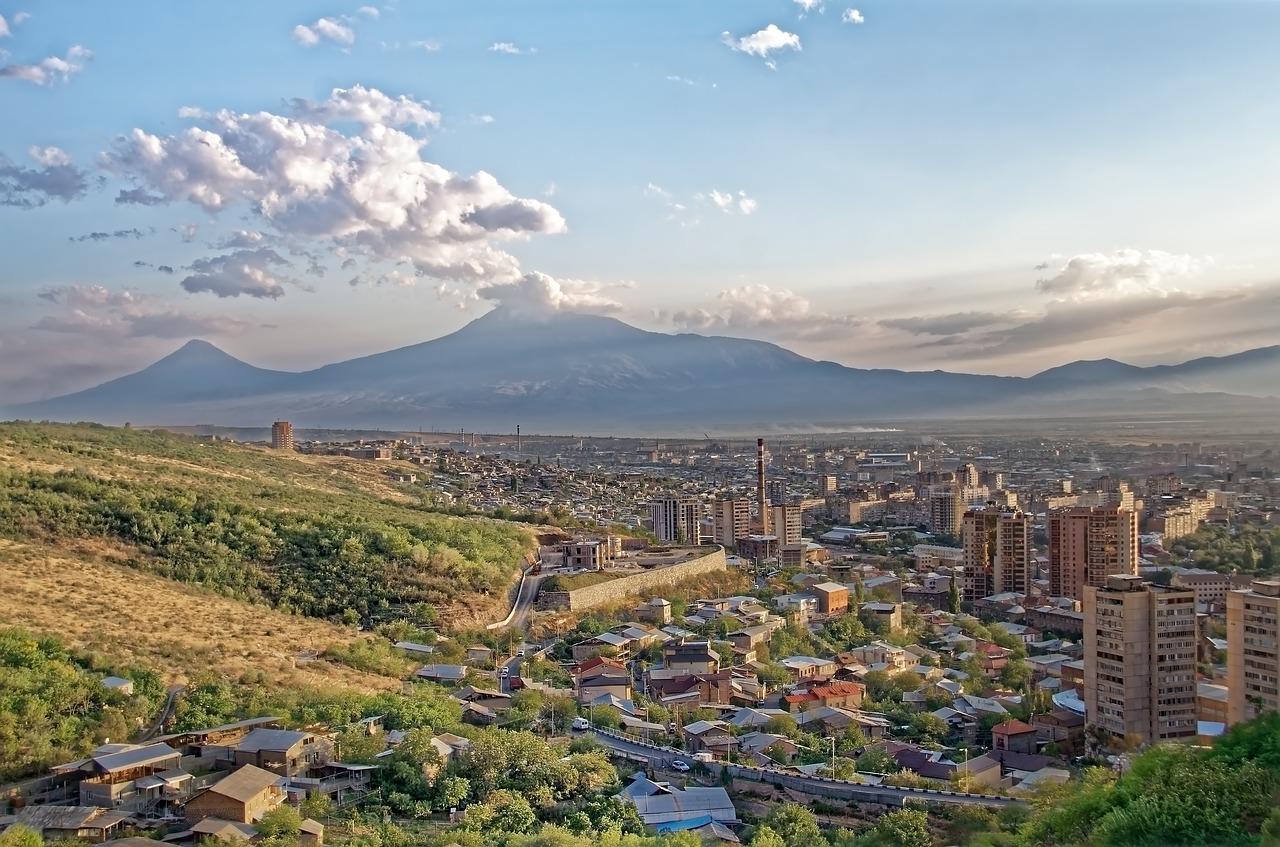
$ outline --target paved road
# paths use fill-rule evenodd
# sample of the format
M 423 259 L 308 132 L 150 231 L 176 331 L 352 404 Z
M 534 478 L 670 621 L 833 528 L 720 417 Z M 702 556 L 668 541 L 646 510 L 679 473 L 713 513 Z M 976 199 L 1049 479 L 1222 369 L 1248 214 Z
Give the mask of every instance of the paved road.
M 530 574 L 528 567 L 523 573 L 512 607 L 505 619 L 487 626 L 488 630 L 498 630 L 513 627 L 525 631 L 537 595 L 538 589 L 546 575 L 540 574 Z
M 165 725 L 172 717 L 176 708 L 177 698 L 186 688 L 180 685 L 169 686 L 165 705 L 153 723 L 144 729 L 139 736 L 138 741 L 147 741 L 159 734 Z
M 766 769 L 715 762 L 703 764 L 717 777 L 725 767 L 736 779 L 756 781 L 802 792 L 846 800 L 901 806 L 909 802 L 924 802 L 997 808 L 1025 805 L 1025 801 L 1016 798 L 888 786 L 875 786 L 803 774 L 781 769 Z M 608 749 L 629 759 L 644 761 L 653 767 L 667 769 L 675 759 L 690 761 L 687 755 L 673 749 L 649 744 L 606 731 L 594 730 L 594 737 Z

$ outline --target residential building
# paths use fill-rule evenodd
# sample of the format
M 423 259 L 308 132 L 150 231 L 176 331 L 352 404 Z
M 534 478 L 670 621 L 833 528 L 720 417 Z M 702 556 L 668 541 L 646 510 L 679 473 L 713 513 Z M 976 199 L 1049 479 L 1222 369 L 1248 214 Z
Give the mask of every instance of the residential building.
M 797 505 L 784 504 L 772 506 L 772 514 L 771 533 L 776 535 L 780 545 L 797 544 L 802 541 L 802 512 L 801 507 Z
M 1280 585 L 1280 579 L 1256 579 L 1249 590 L 1234 590 L 1227 593 L 1227 607 L 1228 723 L 1233 724 L 1247 720 L 1262 712 L 1280 710 Z
M 951 484 L 934 484 L 927 489 L 929 527 L 933 532 L 955 536 L 960 534 L 963 518 L 967 505 L 958 486 Z
M 284 781 L 280 775 L 252 765 L 245 765 L 192 797 L 185 806 L 184 814 L 189 824 L 210 817 L 238 823 L 252 823 L 284 803 L 286 798 Z
M 964 555 L 961 585 L 962 600 L 973 602 L 995 594 L 1007 593 L 1027 594 L 1034 576 L 1031 518 L 1018 510 L 988 508 L 966 511 L 962 520 L 962 535 Z
M 749 535 L 751 531 L 750 518 L 750 501 L 744 498 L 720 499 L 714 504 L 713 519 L 713 533 L 715 542 L 727 548 L 735 548 L 738 539 Z
M 698 544 L 700 540 L 699 526 L 701 518 L 702 504 L 697 498 L 689 497 L 669 496 L 659 498 L 652 502 L 649 507 L 655 535 L 659 542 L 673 544 Z
M 1088 721 L 1114 740 L 1130 744 L 1194 738 L 1197 730 L 1196 637 L 1195 595 L 1193 591 L 1151 584 L 1134 575 L 1109 575 L 1103 587 L 1085 585 L 1084 670 L 1083 698 Z
M 881 627 L 878 631 L 890 634 L 899 632 L 903 625 L 903 616 L 902 605 L 898 603 L 871 601 L 862 604 L 859 612 L 867 615 L 869 619 L 880 622 Z
M 322 736 L 303 731 L 258 728 L 253 730 L 231 749 L 232 762 L 237 766 L 251 765 L 282 775 L 290 777 L 302 774 L 310 767 L 330 761 L 333 756 L 333 741 Z
M 1137 527 L 1137 515 L 1133 510 L 1112 506 L 1074 507 L 1050 512 L 1047 523 L 1051 595 L 1083 599 L 1085 586 L 1104 587 L 1110 575 L 1136 575 L 1140 550 Z
M 845 614 L 848 610 L 849 600 L 849 591 L 845 585 L 833 582 L 824 582 L 814 585 L 810 590 L 818 600 L 818 611 L 829 616 L 837 616 Z
M 849 500 L 847 506 L 847 518 L 849 523 L 854 524 L 878 520 L 884 517 L 889 505 L 889 501 L 882 499 L 873 499 L 871 500 Z
M 286 450 L 293 450 L 295 446 L 293 431 L 291 422 L 287 421 L 275 421 L 271 428 L 271 443 L 273 449 Z

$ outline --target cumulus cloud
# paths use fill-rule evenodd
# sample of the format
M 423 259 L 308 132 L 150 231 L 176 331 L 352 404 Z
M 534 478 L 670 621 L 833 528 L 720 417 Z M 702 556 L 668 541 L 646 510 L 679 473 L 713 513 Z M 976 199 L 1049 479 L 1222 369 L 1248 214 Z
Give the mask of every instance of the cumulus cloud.
M 744 191 L 740 190 L 736 193 L 730 192 L 724 192 L 713 189 L 705 194 L 696 195 L 698 199 L 709 202 L 719 210 L 727 214 L 733 214 L 750 215 L 758 209 L 758 202 Z
M 13 162 L 0 153 L 0 205 L 28 209 L 39 207 L 53 200 L 69 201 L 83 197 L 88 190 L 88 181 L 85 172 L 74 166 L 69 156 L 58 147 L 33 147 L 28 149 L 28 156 L 41 167 L 24 167 Z
M 78 236 L 69 236 L 68 241 L 79 243 L 90 241 L 97 242 L 129 238 L 138 239 L 145 237 L 146 233 L 136 228 L 108 231 L 95 231 Z
M 556 278 L 541 272 L 534 271 L 525 274 L 514 282 L 481 286 L 476 292 L 479 298 L 496 302 L 502 307 L 523 313 L 543 314 L 556 311 L 603 313 L 612 312 L 621 308 L 621 304 L 604 293 L 606 285 L 592 281 Z
M 358 14 L 364 15 L 370 18 L 376 19 L 380 17 L 380 11 L 377 7 L 366 5 L 360 7 L 357 11 Z
M 749 285 L 721 290 L 714 301 L 699 308 L 659 313 L 659 317 L 680 328 L 702 332 L 742 332 L 794 339 L 828 338 L 846 333 L 861 324 L 861 320 L 854 316 L 831 314 L 815 309 L 808 299 L 788 289 L 773 289 L 766 285 Z
M 37 296 L 60 307 L 57 312 L 43 316 L 34 324 L 34 328 L 50 332 L 111 338 L 156 338 L 169 339 L 211 334 L 231 335 L 246 331 L 252 324 L 227 315 L 203 314 L 180 310 L 132 289 L 112 290 L 100 285 L 67 285 L 44 290 Z
M 722 42 L 733 50 L 764 59 L 769 67 L 776 67 L 771 55 L 779 51 L 788 50 L 800 51 L 802 48 L 799 36 L 781 29 L 775 24 L 770 25 L 754 33 L 737 38 L 728 32 L 722 33 Z
M 368 127 L 383 125 L 395 127 L 409 126 L 426 127 L 439 125 L 441 116 L 426 104 L 403 95 L 393 98 L 378 90 L 357 84 L 348 89 L 335 88 L 324 102 L 318 103 L 303 99 L 292 99 L 291 106 L 297 117 L 318 123 L 353 122 Z
M 11 64 L 0 66 L 0 78 L 11 78 L 42 86 L 67 81 L 74 75 L 83 71 L 85 62 L 91 59 L 93 55 L 91 51 L 80 45 L 73 45 L 64 57 L 52 56 L 32 64 Z
M 823 12 L 823 4 L 822 0 L 793 0 L 794 4 L 799 8 L 802 16 L 815 11 L 819 12 Z
M 270 248 L 236 250 L 230 253 L 196 260 L 190 266 L 191 273 L 181 281 L 182 288 L 191 293 L 209 292 L 220 298 L 234 298 L 242 295 L 262 299 L 277 299 L 285 294 L 284 286 L 294 281 L 278 273 L 278 268 L 290 266 L 289 262 Z
M 864 23 L 865 19 L 861 11 L 856 8 L 848 8 L 842 13 L 841 20 L 845 23 L 859 25 Z
M 220 249 L 238 249 L 253 248 L 261 245 L 266 238 L 264 234 L 255 230 L 240 229 L 232 232 L 220 239 L 214 246 Z
M 309 26 L 300 24 L 293 29 L 292 36 L 297 42 L 306 47 L 312 47 L 318 45 L 323 39 L 345 47 L 352 45 L 355 41 L 355 31 L 345 23 L 337 19 L 328 17 L 321 17 Z
M 520 276 L 517 260 L 497 246 L 503 242 L 565 231 L 565 221 L 557 210 L 545 202 L 515 196 L 486 171 L 461 176 L 421 157 L 425 141 L 404 131 L 400 125 L 431 123 L 433 114 L 423 103 L 357 87 L 335 90 L 323 103 L 295 102 L 293 115 L 220 111 L 180 134 L 160 136 L 136 128 L 102 156 L 103 166 L 135 184 L 116 198 L 125 203 L 189 202 L 214 215 L 239 204 L 277 234 L 295 241 L 324 240 L 333 248 L 368 261 L 409 262 L 417 272 L 444 279 L 478 282 L 516 279 Z M 350 135 L 330 123 L 356 123 L 358 127 Z
M 487 49 L 491 52 L 500 53 L 511 55 L 519 55 L 536 52 L 535 48 L 523 48 L 511 42 L 495 42 Z
M 1047 294 L 1078 299 L 1101 296 L 1106 297 L 1142 292 L 1163 291 L 1167 282 L 1199 275 L 1214 263 L 1212 258 L 1170 253 L 1157 250 L 1142 250 L 1128 248 L 1106 253 L 1079 254 L 1070 258 L 1051 276 L 1038 279 L 1035 285 L 1038 291 Z
M 0 13 L 0 37 L 7 37 L 11 36 L 11 30 L 7 21 L 4 15 Z

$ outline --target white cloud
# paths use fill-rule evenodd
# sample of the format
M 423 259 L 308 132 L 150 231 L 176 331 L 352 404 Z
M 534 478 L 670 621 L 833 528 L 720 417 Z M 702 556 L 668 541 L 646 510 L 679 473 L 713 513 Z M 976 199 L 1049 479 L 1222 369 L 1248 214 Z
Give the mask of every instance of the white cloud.
M 106 338 L 183 338 L 199 335 L 229 335 L 238 334 L 250 328 L 249 322 L 226 315 L 204 314 L 181 310 L 131 289 L 112 290 L 100 285 L 68 285 L 44 290 L 39 294 L 40 298 L 60 307 L 59 311 L 42 317 L 34 324 L 34 328 L 50 332 Z
M 25 11 L 21 11 L 14 14 L 13 19 L 13 23 L 16 25 L 23 23 L 31 18 L 31 14 Z
M 10 37 L 12 33 L 6 19 L 3 14 L 0 14 L 0 37 Z
M 440 51 L 442 46 L 440 42 L 436 40 L 426 39 L 428 40 L 416 40 L 408 42 L 408 47 L 421 50 L 425 52 L 436 52 Z
M 328 17 L 321 17 L 310 26 L 299 24 L 292 30 L 292 37 L 305 47 L 312 47 L 317 45 L 324 39 L 343 46 L 349 46 L 355 43 L 355 32 L 350 26 L 336 19 Z
M 808 299 L 788 289 L 773 289 L 766 285 L 748 285 L 720 291 L 714 302 L 695 309 L 659 313 L 661 317 L 680 328 L 702 331 L 762 333 L 782 338 L 797 339 L 827 338 L 842 335 L 861 324 L 861 320 L 853 316 L 832 314 L 815 310 Z
M 200 119 L 208 117 L 208 113 L 203 108 L 192 106 L 183 106 L 178 109 L 178 117 L 184 119 Z
M 12 78 L 43 86 L 59 82 L 67 82 L 72 76 L 81 72 L 84 68 L 84 63 L 91 59 L 93 55 L 91 51 L 79 45 L 75 45 L 68 50 L 65 57 L 48 57 L 35 64 L 15 64 L 0 66 L 0 78 Z
M 729 32 L 722 33 L 722 41 L 732 50 L 765 59 L 772 68 L 771 54 L 784 50 L 800 51 L 802 48 L 799 36 L 781 29 L 775 24 L 770 24 L 766 27 L 752 34 L 736 38 Z
M 88 180 L 85 172 L 74 166 L 69 155 L 58 147 L 42 147 L 33 146 L 28 149 L 28 154 L 41 168 L 31 168 L 18 165 L 0 153 L 0 205 L 28 209 L 40 207 L 52 200 L 61 200 L 65 202 L 83 197 L 88 191 Z
M 823 11 L 823 4 L 822 0 L 792 0 L 798 6 L 802 17 L 807 14 L 816 11 L 820 13 Z
M 852 24 L 859 25 L 864 23 L 865 19 L 861 11 L 855 8 L 847 8 L 843 13 L 841 17 L 842 22 Z
M 537 314 L 559 311 L 600 313 L 616 311 L 622 305 L 603 293 L 606 286 L 597 282 L 572 279 L 561 279 L 536 271 L 525 274 L 514 282 L 481 286 L 476 293 L 482 299 L 494 301 L 500 305 L 514 311 Z
M 358 8 L 357 13 L 375 19 L 379 18 L 381 13 L 379 9 L 373 6 L 366 5 Z
M 691 86 L 696 85 L 695 81 L 691 79 L 678 75 L 667 75 L 666 80 L 670 82 Z
M 536 48 L 522 48 L 511 42 L 495 42 L 487 49 L 491 52 L 501 53 L 511 55 L 519 55 L 536 52 Z
M 396 124 L 430 122 L 435 116 L 422 103 L 356 87 L 336 90 L 323 103 L 294 102 L 295 116 L 220 110 L 198 125 L 175 135 L 159 136 L 135 128 L 100 159 L 107 169 L 133 182 L 133 187 L 119 191 L 116 202 L 151 204 L 187 201 L 214 215 L 237 205 L 289 241 L 325 241 L 330 248 L 370 261 L 406 261 L 424 275 L 474 282 L 517 279 L 520 273 L 517 261 L 497 245 L 535 235 L 561 233 L 567 228 L 558 210 L 543 201 L 516 197 L 484 170 L 465 177 L 420 157 L 426 141 L 407 134 Z M 332 121 L 360 124 L 350 136 L 327 124 Z
M 295 281 L 278 274 L 277 269 L 290 263 L 270 248 L 236 250 L 232 253 L 194 260 L 189 269 L 193 272 L 182 280 L 181 287 L 191 293 L 210 292 L 221 298 L 238 297 L 242 295 L 262 299 L 277 299 L 284 295 L 284 286 Z
M 1212 257 L 1199 257 L 1186 254 L 1174 254 L 1162 251 L 1126 248 L 1107 253 L 1080 254 L 1070 258 L 1051 276 L 1038 279 L 1035 287 L 1042 293 L 1073 299 L 1121 296 L 1141 292 L 1164 292 L 1169 281 L 1198 276 L 1213 264 Z
M 178 233 L 182 241 L 188 243 L 193 242 L 199 231 L 199 223 L 183 223 L 174 227 L 172 230 Z
M 710 203 L 722 212 L 729 214 L 751 215 L 758 209 L 758 202 L 744 191 L 740 190 L 736 193 L 712 189 L 708 193 L 695 195 L 697 199 Z
M 252 248 L 262 245 L 267 238 L 264 234 L 255 230 L 240 229 L 232 232 L 225 236 L 214 245 L 220 249 L 237 249 Z

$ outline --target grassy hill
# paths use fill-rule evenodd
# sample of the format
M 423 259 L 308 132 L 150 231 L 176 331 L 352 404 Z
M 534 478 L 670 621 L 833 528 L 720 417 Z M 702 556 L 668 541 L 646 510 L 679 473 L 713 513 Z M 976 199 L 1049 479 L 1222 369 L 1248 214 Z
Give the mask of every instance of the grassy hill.
M 162 577 L 211 589 L 226 596 L 313 617 L 371 622 L 392 618 L 422 604 L 434 607 L 443 619 L 461 625 L 497 618 L 521 559 L 534 545 L 533 534 L 523 526 L 479 518 L 460 518 L 431 513 L 407 490 L 394 486 L 373 463 L 337 457 L 310 457 L 227 443 L 210 443 L 168 433 L 79 425 L 0 423 L 0 536 L 29 545 L 26 549 L 106 551 L 117 561 Z M 119 587 L 119 579 L 94 588 L 106 592 Z

